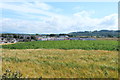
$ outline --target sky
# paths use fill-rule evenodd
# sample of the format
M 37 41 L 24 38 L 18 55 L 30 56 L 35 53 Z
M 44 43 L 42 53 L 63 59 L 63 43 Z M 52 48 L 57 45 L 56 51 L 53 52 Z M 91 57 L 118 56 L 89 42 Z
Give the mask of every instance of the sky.
M 1 12 L 0 15 L 0 27 L 2 27 L 2 31 L 1 29 L 0 32 L 21 33 L 35 33 L 42 34 L 61 33 L 67 33 L 81 31 L 90 31 L 107 29 L 108 30 L 117 30 L 118 28 L 118 3 L 116 2 L 45 2 L 33 1 L 31 2 L 1 2 L 0 5 L 1 5 L 0 8 Z

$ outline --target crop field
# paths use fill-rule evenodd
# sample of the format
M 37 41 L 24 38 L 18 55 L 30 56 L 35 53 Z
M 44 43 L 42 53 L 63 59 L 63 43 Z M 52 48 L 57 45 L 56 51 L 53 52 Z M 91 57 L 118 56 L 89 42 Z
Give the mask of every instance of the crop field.
M 91 50 L 112 50 L 110 51 L 114 50 L 114 51 L 118 50 L 118 41 L 108 40 L 96 40 L 92 41 L 92 40 L 87 41 L 75 40 L 66 40 L 62 41 L 35 41 L 31 42 L 19 43 L 7 45 L 2 45 L 2 48 L 7 49 L 76 49 Z
M 42 76 L 44 78 L 118 78 L 118 71 L 120 70 L 118 67 L 118 43 L 117 41 L 109 40 L 103 40 L 85 41 L 71 40 L 68 40 L 64 41 L 37 41 L 20 43 L 4 45 L 2 45 L 2 70 L 4 74 L 7 68 L 8 69 L 14 71 L 20 71 L 21 74 L 23 74 L 22 77 L 34 78 L 38 78 Z
M 2 66 L 3 74 L 7 68 L 8 69 L 14 71 L 20 71 L 23 75 L 23 77 L 36 78 L 36 77 L 38 78 L 42 76 L 44 78 L 118 78 L 118 52 L 116 51 L 95 50 L 85 50 L 73 49 L 69 50 L 57 49 L 20 49 L 3 49 L 2 52 Z

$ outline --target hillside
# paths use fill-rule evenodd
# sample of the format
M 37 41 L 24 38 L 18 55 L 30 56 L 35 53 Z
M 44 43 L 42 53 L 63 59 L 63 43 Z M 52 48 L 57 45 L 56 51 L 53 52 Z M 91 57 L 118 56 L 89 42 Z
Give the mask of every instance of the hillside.
M 79 36 L 90 36 L 103 37 L 120 37 L 120 30 L 103 30 L 97 31 L 98 30 L 94 31 L 86 31 L 82 32 L 84 31 L 73 32 L 69 33 L 70 35 Z

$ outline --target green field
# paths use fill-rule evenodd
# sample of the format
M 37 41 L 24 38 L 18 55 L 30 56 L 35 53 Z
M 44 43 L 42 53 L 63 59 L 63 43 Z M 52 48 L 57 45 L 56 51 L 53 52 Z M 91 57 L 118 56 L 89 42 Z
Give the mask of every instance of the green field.
M 76 49 L 91 50 L 118 50 L 118 41 L 108 40 L 96 40 L 92 41 L 92 40 L 87 41 L 75 40 L 66 40 L 62 41 L 35 41 L 31 42 L 19 43 L 7 45 L 3 45 L 2 48 L 5 49 Z

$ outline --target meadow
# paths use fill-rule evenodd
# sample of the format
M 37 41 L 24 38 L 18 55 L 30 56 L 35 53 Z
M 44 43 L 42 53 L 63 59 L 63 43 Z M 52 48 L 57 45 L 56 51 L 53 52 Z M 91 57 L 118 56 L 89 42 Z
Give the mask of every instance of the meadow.
M 119 49 L 118 46 L 118 41 L 108 40 L 88 40 L 84 41 L 80 40 L 65 40 L 61 41 L 37 41 L 29 42 L 19 43 L 7 45 L 2 45 L 2 48 L 5 49 L 76 49 L 91 50 L 112 50 L 110 51 L 114 50 L 115 50 L 115 51 Z
M 8 69 L 14 71 L 20 71 L 24 78 L 25 77 L 34 78 L 38 78 L 42 76 L 44 78 L 118 78 L 118 53 L 117 51 L 113 51 L 95 50 L 85 50 L 73 49 L 69 50 L 55 49 L 21 49 L 23 50 L 17 49 L 3 49 L 2 52 L 2 66 L 3 74 L 7 68 Z

